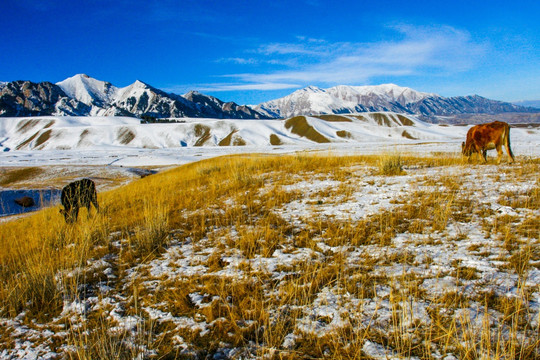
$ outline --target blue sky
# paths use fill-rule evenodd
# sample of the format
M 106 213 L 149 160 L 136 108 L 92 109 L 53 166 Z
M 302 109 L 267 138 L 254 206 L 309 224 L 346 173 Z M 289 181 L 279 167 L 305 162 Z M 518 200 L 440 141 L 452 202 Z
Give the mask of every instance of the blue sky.
M 242 104 L 254 104 L 283 96 L 308 85 L 328 87 L 340 84 L 369 85 L 392 83 L 446 96 L 478 94 L 489 98 L 507 101 L 540 100 L 540 1 L 532 1 L 348 1 L 305 0 L 299 1 L 235 1 L 184 0 L 180 1 L 99 0 L 73 1 L 49 0 L 1 0 L 0 5 L 0 81 L 24 80 L 57 82 L 81 72 L 98 79 L 109 81 L 120 88 L 138 79 L 166 91 L 182 94 L 190 90 L 196 90 Z

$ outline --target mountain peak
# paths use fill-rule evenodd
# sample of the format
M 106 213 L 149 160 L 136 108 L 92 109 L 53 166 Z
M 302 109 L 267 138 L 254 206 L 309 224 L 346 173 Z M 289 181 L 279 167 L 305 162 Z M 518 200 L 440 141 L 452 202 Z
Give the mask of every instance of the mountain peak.
M 316 86 L 311 85 L 299 90 L 300 91 L 307 92 L 311 92 L 316 93 L 325 92 L 325 90 L 321 88 Z
M 82 73 L 72 76 L 67 78 L 59 83 L 70 82 L 76 81 L 87 82 L 91 81 L 102 82 L 102 81 L 96 79 L 86 74 Z
M 136 88 L 152 88 L 152 86 L 151 86 L 146 83 L 142 81 L 137 79 L 134 83 L 130 85 L 131 87 Z
M 187 98 L 195 96 L 208 96 L 206 95 L 205 95 L 200 92 L 195 90 L 192 90 L 183 95 L 184 98 Z
M 90 106 L 94 105 L 101 106 L 105 103 L 109 102 L 114 96 L 117 90 L 117 88 L 113 86 L 109 82 L 98 80 L 89 76 L 86 74 L 77 74 L 60 82 L 56 83 L 67 95 L 85 104 Z

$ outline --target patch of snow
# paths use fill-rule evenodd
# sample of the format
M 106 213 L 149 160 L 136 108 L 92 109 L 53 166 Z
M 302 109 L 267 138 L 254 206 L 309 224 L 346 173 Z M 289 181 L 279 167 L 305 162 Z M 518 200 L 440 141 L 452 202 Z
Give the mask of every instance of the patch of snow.
M 343 305 L 348 302 L 349 294 L 338 295 L 334 294 L 329 288 L 324 288 L 318 295 L 313 304 L 304 307 L 304 312 L 305 316 L 297 321 L 296 328 L 300 331 L 306 333 L 313 333 L 319 337 L 323 336 L 350 325 L 349 321 L 346 320 L 348 312 Z
M 382 345 L 377 343 L 370 340 L 365 340 L 362 350 L 366 355 L 373 359 L 382 360 L 400 360 L 405 359 L 395 352 L 389 349 L 387 349 Z M 409 357 L 406 359 L 414 360 L 420 358 L 414 357 Z

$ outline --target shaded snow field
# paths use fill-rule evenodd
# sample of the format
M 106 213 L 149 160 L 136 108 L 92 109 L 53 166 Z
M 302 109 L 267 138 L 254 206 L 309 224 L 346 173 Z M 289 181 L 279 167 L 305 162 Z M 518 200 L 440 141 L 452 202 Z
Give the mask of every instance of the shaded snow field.
M 350 168 L 351 176 L 345 181 L 356 185 L 346 197 L 334 191 L 341 183 L 330 174 L 311 176 L 295 174 L 298 178 L 283 186 L 283 190 L 301 194 L 296 199 L 272 211 L 299 230 L 317 221 L 348 221 L 353 223 L 385 211 L 394 211 L 415 191 L 451 193 L 456 198 L 471 198 L 478 212 L 471 213 L 469 221 L 452 215 L 443 229 L 421 233 L 397 232 L 388 244 L 371 244 L 356 246 L 330 246 L 331 240 L 319 234 L 314 240 L 317 246 L 306 248 L 294 246 L 293 242 L 281 244 L 269 257 L 246 258 L 239 249 L 217 246 L 239 236 L 235 228 L 215 229 L 216 239 L 203 238 L 196 245 L 188 239 L 182 242 L 173 239 L 167 251 L 149 263 L 137 265 L 118 278 L 115 268 L 116 256 L 110 256 L 90 262 L 87 268 L 79 271 L 93 272 L 104 279 L 88 292 L 88 297 L 66 302 L 61 317 L 52 322 L 58 324 L 67 317 L 74 324 L 80 323 L 92 313 L 103 311 L 116 326 L 112 331 L 125 331 L 135 339 L 138 328 L 147 317 L 159 324 L 167 324 L 167 331 L 176 334 L 181 331 L 196 332 L 203 336 L 212 330 L 222 319 L 207 322 L 201 313 L 218 299 L 197 291 L 188 295 L 196 311 L 194 316 L 176 316 L 167 311 L 167 304 L 151 302 L 141 305 L 144 316 L 126 314 L 125 310 L 134 299 L 123 295 L 137 283 L 150 294 L 159 291 L 165 284 L 176 280 L 216 276 L 234 281 L 251 279 L 257 283 L 263 274 L 279 282 L 293 275 L 295 265 L 321 262 L 339 253 L 344 256 L 343 280 L 325 285 L 309 303 L 289 305 L 271 310 L 276 318 L 294 311 L 300 312 L 292 331 L 285 336 L 279 351 L 294 350 L 303 337 L 340 336 L 340 330 L 370 328 L 374 332 L 391 336 L 396 333 L 396 317 L 400 327 L 412 342 L 425 340 L 419 337 L 423 330 L 435 327 L 433 314 L 437 314 L 474 336 L 484 334 L 487 326 L 491 335 L 503 342 L 515 335 L 520 341 L 537 341 L 540 317 L 540 263 L 538 234 L 517 237 L 519 242 L 509 247 L 497 232 L 488 230 L 490 225 L 506 221 L 512 230 L 529 221 L 538 229 L 539 210 L 507 205 L 503 200 L 507 197 L 519 199 L 538 187 L 538 173 L 519 175 L 511 165 L 485 165 L 406 168 L 404 176 L 379 176 L 368 166 L 360 165 Z M 53 325 L 25 326 L 17 319 L 2 319 L 2 327 L 11 331 L 12 346 L 0 352 L 1 358 L 54 358 L 60 354 L 51 353 L 48 346 L 53 339 L 65 339 L 67 334 Z M 486 308 L 482 300 L 487 293 L 508 302 L 519 299 L 523 307 L 523 324 L 513 328 L 500 308 Z M 388 279 L 366 290 L 364 298 L 348 291 L 343 284 L 355 283 L 358 275 L 355 270 L 368 261 L 373 265 L 369 276 L 378 276 Z M 402 359 L 395 349 L 368 338 L 360 345 L 364 354 L 375 359 Z M 519 274 L 507 264 L 510 257 L 524 246 L 535 248 L 524 273 Z M 224 342 L 220 355 L 224 358 L 255 358 L 256 348 L 236 348 Z M 457 350 L 433 341 L 431 357 L 435 359 L 458 359 Z M 174 335 L 174 345 L 179 354 L 192 355 L 192 344 L 183 337 Z M 466 301 L 448 307 L 438 300 L 446 296 L 462 296 Z M 217 252 L 224 266 L 218 270 L 208 267 L 208 259 Z M 276 295 L 276 284 L 266 290 L 269 302 Z M 457 268 L 474 272 L 474 276 L 458 277 Z M 237 326 L 244 328 L 261 325 L 247 321 Z M 458 189 L 447 187 L 449 177 L 458 185 Z M 140 350 L 148 356 L 153 352 L 143 346 Z M 270 191 L 273 185 L 266 185 L 259 192 Z M 409 291 L 407 285 L 414 282 L 416 291 Z M 120 239 L 113 243 L 120 247 L 124 240 Z M 387 260 L 404 258 L 408 261 Z

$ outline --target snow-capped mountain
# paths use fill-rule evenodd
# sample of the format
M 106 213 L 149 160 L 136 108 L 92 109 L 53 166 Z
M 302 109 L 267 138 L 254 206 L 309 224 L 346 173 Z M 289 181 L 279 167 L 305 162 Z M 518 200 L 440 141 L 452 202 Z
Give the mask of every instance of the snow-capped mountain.
M 121 111 L 138 116 L 151 116 L 157 118 L 199 117 L 205 117 L 203 113 L 197 110 L 195 105 L 182 97 L 174 94 L 169 94 L 138 80 L 126 87 L 118 89 L 116 96 L 112 102 L 110 108 L 102 115 L 113 115 Z
M 108 82 L 95 79 L 84 74 L 79 74 L 54 84 L 48 82 L 36 83 L 28 81 L 17 81 L 6 83 L 0 83 L 0 116 L 72 115 L 77 116 L 124 116 L 150 118 L 164 118 L 195 117 L 229 119 L 256 119 L 285 118 L 300 115 L 335 114 L 344 114 L 386 111 L 414 115 L 424 120 L 436 122 L 438 116 L 455 116 L 463 114 L 533 113 L 539 110 L 504 102 L 487 99 L 477 95 L 446 98 L 436 94 L 421 92 L 405 87 L 389 84 L 370 86 L 348 86 L 342 85 L 325 89 L 313 86 L 298 90 L 287 96 L 254 106 L 239 105 L 233 102 L 224 102 L 214 97 L 193 91 L 183 95 L 167 93 L 139 80 L 128 86 L 119 88 Z
M 437 116 L 472 113 L 530 112 L 535 110 L 508 103 L 487 99 L 477 95 L 471 96 L 464 96 L 446 98 L 433 93 L 420 92 L 406 87 L 402 87 L 392 84 L 384 84 L 373 86 L 337 86 L 326 89 L 311 86 L 294 92 L 285 97 L 260 104 L 253 108 L 258 111 L 274 117 L 288 117 L 300 115 L 329 114 L 341 114 L 374 111 L 388 111 L 416 115 L 427 120 Z
M 56 83 L 67 95 L 89 106 L 103 107 L 112 102 L 116 96 L 119 89 L 108 82 L 99 80 L 92 78 L 85 74 L 78 74 L 63 81 Z
M 15 116 L 35 116 L 56 114 L 57 115 L 73 115 L 88 114 L 90 110 L 89 106 L 75 99 L 70 97 L 59 87 L 49 82 L 35 83 L 28 81 L 16 81 L 7 83 L 0 87 L 0 116 L 4 117 Z
M 239 105 L 233 102 L 224 102 L 217 98 L 194 91 L 191 91 L 184 95 L 183 96 L 184 98 L 196 104 L 198 110 L 204 113 L 206 117 L 213 118 L 230 118 L 233 113 L 235 118 L 240 119 L 259 119 L 266 118 L 265 116 L 249 107 L 244 105 Z
M 57 83 L 68 95 L 92 107 L 92 115 L 103 116 L 131 115 L 140 116 L 149 116 L 157 118 L 200 117 L 225 118 L 260 118 L 261 116 L 253 110 L 249 109 L 246 117 L 246 111 L 237 111 L 238 105 L 227 108 L 224 102 L 216 98 L 198 93 L 189 93 L 183 96 L 167 93 L 139 80 L 128 86 L 122 88 L 118 88 L 107 82 L 94 79 L 86 75 L 80 74 Z
M 392 84 L 373 86 L 349 86 L 341 85 L 327 89 L 311 86 L 298 90 L 287 96 L 257 105 L 255 110 L 277 117 L 287 117 L 299 115 L 357 113 L 371 111 L 385 111 L 408 112 L 405 106 L 409 103 L 422 100 L 428 97 L 438 95 L 419 92 L 409 88 L 402 87 Z
M 70 115 L 89 116 L 122 116 L 159 118 L 202 117 L 242 119 L 247 118 L 268 118 L 246 106 L 241 106 L 232 102 L 226 103 L 216 98 L 202 94 L 189 94 L 182 96 L 165 92 L 138 80 L 126 87 L 119 88 L 108 82 L 95 79 L 83 74 L 79 74 L 54 84 L 48 82 L 34 83 L 27 81 L 17 81 L 0 84 L 0 116 Z
M 413 89 L 392 84 L 382 84 L 384 85 L 366 86 L 347 86 L 343 85 L 337 86 L 327 89 L 327 92 L 334 97 L 348 101 L 363 104 L 364 106 L 371 107 L 386 106 L 386 104 L 397 103 L 404 106 L 407 104 L 419 101 L 429 97 L 438 97 L 436 94 L 420 92 Z

